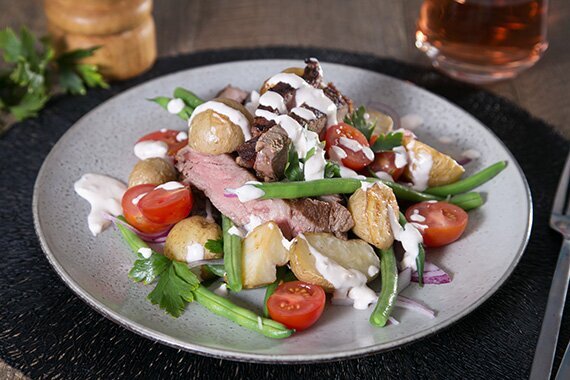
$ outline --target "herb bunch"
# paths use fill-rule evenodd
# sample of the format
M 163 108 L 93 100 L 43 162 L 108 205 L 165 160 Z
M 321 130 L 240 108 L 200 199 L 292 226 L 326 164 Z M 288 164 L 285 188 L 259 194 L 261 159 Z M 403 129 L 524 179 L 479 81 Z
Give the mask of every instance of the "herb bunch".
M 6 131 L 12 121 L 19 121 L 36 116 L 50 98 L 58 93 L 69 93 L 75 95 L 84 95 L 87 87 L 98 87 L 107 88 L 108 85 L 100 74 L 96 65 L 80 63 L 82 59 L 91 56 L 98 47 L 69 51 L 56 57 L 52 43 L 46 38 L 42 38 L 38 41 L 31 32 L 24 28 L 17 34 L 10 28 L 0 30 L 0 50 L 4 59 L 0 67 L 0 134 Z

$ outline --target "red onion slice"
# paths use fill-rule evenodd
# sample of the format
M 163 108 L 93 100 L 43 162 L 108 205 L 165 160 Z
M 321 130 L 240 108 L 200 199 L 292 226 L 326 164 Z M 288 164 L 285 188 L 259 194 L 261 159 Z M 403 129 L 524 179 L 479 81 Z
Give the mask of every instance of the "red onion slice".
M 105 218 L 111 221 L 115 224 L 119 224 L 123 226 L 136 234 L 143 240 L 147 242 L 156 243 L 164 243 L 169 232 L 172 229 L 173 225 L 168 227 L 165 231 L 160 231 L 162 232 L 151 234 L 142 232 L 134 227 L 128 223 L 110 214 L 104 214 Z
M 430 262 L 426 261 L 424 265 L 423 282 L 426 284 L 443 284 L 450 283 L 452 280 L 451 276 L 444 271 L 436 265 Z M 418 272 L 414 271 L 411 276 L 411 282 L 418 282 L 419 278 L 417 273 Z
M 191 268 L 198 267 L 200 266 L 209 264 L 210 265 L 223 265 L 225 260 L 221 259 L 206 259 L 204 260 L 199 260 L 193 261 L 188 263 L 188 267 Z
M 401 323 L 398 320 L 391 316 L 387 318 L 389 319 L 388 320 L 390 324 L 394 325 L 398 325 Z
M 430 318 L 431 319 L 435 318 L 435 311 L 423 305 L 416 301 L 411 299 L 404 296 L 398 295 L 395 306 L 415 311 Z

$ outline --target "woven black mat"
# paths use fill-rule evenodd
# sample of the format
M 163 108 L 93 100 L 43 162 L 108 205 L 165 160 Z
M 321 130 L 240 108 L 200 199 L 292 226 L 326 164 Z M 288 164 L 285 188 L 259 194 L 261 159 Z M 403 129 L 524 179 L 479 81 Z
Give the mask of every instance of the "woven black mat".
M 367 378 L 440 379 L 451 378 L 520 379 L 528 377 L 552 275 L 562 238 L 548 228 L 548 217 L 557 181 L 570 144 L 554 132 L 552 127 L 505 100 L 482 90 L 453 81 L 432 70 L 377 57 L 317 49 L 268 48 L 253 50 L 231 50 L 199 53 L 159 60 L 151 71 L 136 79 L 113 85 L 110 90 L 94 90 L 84 97 L 60 97 L 52 100 L 38 118 L 18 124 L 0 140 L 0 285 L 0 358 L 33 378 L 187 378 L 279 379 L 290 378 Z M 103 101 L 132 86 L 161 75 L 187 68 L 227 61 L 266 58 L 302 58 L 315 55 L 322 60 L 358 66 L 412 82 L 446 98 L 466 110 L 492 129 L 506 144 L 520 163 L 529 181 L 534 201 L 535 219 L 530 243 L 520 263 L 509 280 L 494 296 L 466 318 L 436 335 L 393 351 L 363 358 L 312 365 L 267 365 L 220 360 L 179 351 L 138 336 L 105 319 L 76 297 L 57 276 L 46 260 L 34 232 L 31 206 L 33 185 L 41 163 L 53 145 L 76 120 Z M 570 310 L 566 310 L 556 362 L 560 360 L 570 336 Z

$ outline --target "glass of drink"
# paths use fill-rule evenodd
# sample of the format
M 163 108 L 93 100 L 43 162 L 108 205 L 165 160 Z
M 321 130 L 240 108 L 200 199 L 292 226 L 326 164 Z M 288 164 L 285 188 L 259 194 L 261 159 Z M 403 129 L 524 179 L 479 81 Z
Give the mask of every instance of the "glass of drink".
M 433 65 L 453 77 L 473 83 L 485 83 L 513 77 L 536 63 L 548 47 L 546 32 L 548 0 L 424 0 L 421 9 L 416 32 L 416 46 L 432 60 Z

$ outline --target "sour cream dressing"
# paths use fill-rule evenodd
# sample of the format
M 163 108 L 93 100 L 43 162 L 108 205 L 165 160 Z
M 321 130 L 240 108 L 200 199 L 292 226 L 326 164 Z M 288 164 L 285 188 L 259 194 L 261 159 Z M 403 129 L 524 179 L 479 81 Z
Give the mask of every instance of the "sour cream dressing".
M 364 146 L 354 139 L 352 139 L 342 136 L 339 140 L 340 145 L 344 146 L 345 147 L 354 152 L 363 152 L 366 157 L 370 160 L 374 160 L 374 152 L 368 147 Z
M 239 111 L 232 108 L 223 103 L 215 101 L 208 101 L 196 107 L 189 120 L 187 125 L 191 126 L 193 120 L 196 115 L 205 111 L 211 110 L 218 114 L 226 116 L 232 123 L 238 126 L 242 130 L 244 137 L 246 141 L 251 139 L 251 135 L 249 122 L 245 115 Z
M 204 246 L 198 243 L 195 242 L 187 246 L 187 251 L 185 259 L 187 263 L 204 259 L 205 250 Z
M 376 293 L 366 285 L 367 281 L 367 277 L 362 273 L 355 269 L 348 269 L 343 267 L 333 260 L 323 255 L 307 241 L 303 234 L 297 236 L 305 241 L 311 254 L 315 259 L 315 265 L 318 272 L 329 282 L 335 287 L 335 298 L 343 298 L 346 294 L 353 302 L 353 308 L 363 310 L 376 301 L 378 297 Z
M 281 114 L 286 113 L 287 109 L 283 97 L 277 93 L 273 91 L 267 91 L 260 97 L 259 101 L 259 105 L 270 107 L 275 110 Z
M 401 168 L 405 167 L 408 163 L 408 154 L 404 146 L 397 146 L 392 149 L 392 150 L 395 154 L 395 164 L 396 168 Z
M 150 158 L 167 158 L 168 148 L 169 150 L 168 144 L 162 141 L 150 140 L 137 142 L 134 147 L 134 153 L 140 160 L 144 160 Z
M 316 119 L 316 115 L 310 110 L 306 108 L 300 107 L 295 107 L 291 109 L 291 112 L 305 120 L 310 121 Z
M 402 268 L 410 267 L 414 270 L 417 270 L 416 259 L 419 254 L 419 246 L 423 241 L 422 236 L 417 227 L 412 223 L 406 223 L 404 227 L 400 226 L 400 225 L 393 209 L 389 204 L 387 206 L 391 229 L 394 236 L 394 239 L 401 242 L 405 252 L 401 264 Z
M 416 190 L 421 191 L 425 190 L 428 186 L 429 179 L 429 175 L 433 164 L 433 160 L 430 154 L 421 150 L 417 155 L 414 151 L 413 153 L 413 147 L 416 142 L 412 140 L 406 147 L 408 152 L 409 162 L 409 169 L 411 174 L 412 184 L 413 182 L 412 188 Z
M 257 181 L 248 181 L 243 185 L 235 189 L 228 188 L 224 189 L 227 194 L 236 194 L 241 203 L 261 198 L 265 193 L 265 192 L 253 185 L 260 185 L 261 183 Z
M 188 139 L 188 134 L 186 132 L 182 131 L 180 131 L 176 136 L 176 141 L 181 142 Z
M 184 108 L 185 104 L 183 100 L 179 98 L 175 98 L 170 100 L 167 104 L 167 111 L 172 114 L 177 114 L 181 112 Z
M 105 217 L 105 213 L 117 216 L 122 214 L 121 200 L 127 188 L 125 184 L 113 178 L 103 175 L 89 173 L 83 175 L 79 180 L 74 183 L 74 189 L 76 193 L 90 203 L 91 209 L 87 219 L 89 229 L 95 237 L 112 223 Z
M 141 247 L 137 252 L 139 253 L 146 259 L 150 258 L 152 254 L 152 250 L 150 248 L 146 247 Z
M 177 190 L 178 189 L 185 188 L 185 187 L 182 183 L 175 181 L 170 181 L 155 187 L 155 189 L 163 189 L 167 191 Z

